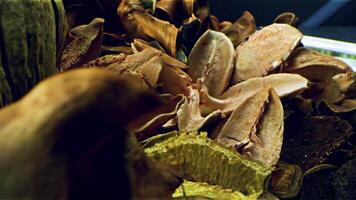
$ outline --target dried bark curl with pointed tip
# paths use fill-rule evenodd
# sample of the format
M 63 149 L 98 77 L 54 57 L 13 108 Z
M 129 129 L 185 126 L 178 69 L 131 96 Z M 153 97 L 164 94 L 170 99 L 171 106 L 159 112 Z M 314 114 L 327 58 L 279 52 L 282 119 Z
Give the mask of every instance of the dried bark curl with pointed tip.
M 294 27 L 298 27 L 298 20 L 299 20 L 297 16 L 294 13 L 290 12 L 284 12 L 279 15 L 274 19 L 273 23 L 279 23 L 286 24 L 290 25 Z
M 238 19 L 232 24 L 223 29 L 222 30 L 223 33 L 229 37 L 235 47 L 245 40 L 252 34 L 256 31 L 256 25 L 255 20 L 253 16 L 250 12 L 246 11 L 245 11 L 242 16 Z
M 202 83 L 207 87 L 207 91 L 211 96 L 216 97 L 220 96 L 227 86 L 229 82 L 232 72 L 235 53 L 234 48 L 232 43 L 227 36 L 222 33 L 214 31 L 208 30 L 201 36 L 194 46 L 189 56 L 188 66 L 190 66 L 188 69 L 188 74 L 192 77 L 193 81 L 197 81 L 197 79 L 202 79 Z
M 86 63 L 92 60 L 97 58 L 100 54 L 101 50 L 101 45 L 103 37 L 103 32 L 104 20 L 100 18 L 95 18 L 90 24 L 86 25 L 79 26 L 71 30 L 69 34 L 69 38 L 70 42 L 64 49 L 60 58 L 59 69 L 61 71 L 65 71 L 70 69 L 77 68 Z
M 129 35 L 132 39 L 137 38 L 143 39 L 147 41 L 151 38 L 155 39 L 162 44 L 171 56 L 175 56 L 176 52 L 176 42 L 178 33 L 178 29 L 173 25 L 165 21 L 155 18 L 145 11 L 139 0 L 123 0 L 120 4 L 117 11 L 121 19 L 122 23 Z
M 236 49 L 236 60 L 233 78 L 233 83 L 237 83 L 255 77 L 261 77 L 267 75 L 278 68 L 290 55 L 291 53 L 298 45 L 303 36 L 301 32 L 292 26 L 285 24 L 272 24 L 256 32 L 249 37 L 248 41 L 240 45 Z

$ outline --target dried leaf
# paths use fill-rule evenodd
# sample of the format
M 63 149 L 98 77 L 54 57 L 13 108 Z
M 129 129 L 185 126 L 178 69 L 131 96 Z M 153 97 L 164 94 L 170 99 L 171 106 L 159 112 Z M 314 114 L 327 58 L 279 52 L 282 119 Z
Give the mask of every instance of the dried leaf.
M 135 134 L 138 141 L 143 140 L 153 136 L 155 130 L 161 127 L 171 119 L 176 116 L 178 110 L 182 104 L 184 100 L 183 95 L 174 96 L 170 95 L 161 95 L 161 97 L 163 104 L 159 107 L 152 111 L 138 117 L 134 121 L 130 122 L 129 127 L 130 132 Z
M 229 38 L 222 33 L 214 31 L 209 30 L 202 35 L 194 46 L 189 56 L 188 63 L 189 67 L 188 70 L 188 74 L 192 77 L 193 81 L 197 81 L 197 79 L 201 78 L 203 83 L 207 88 L 209 94 L 214 97 L 220 96 L 221 94 L 226 88 L 229 82 L 233 68 L 233 64 L 235 53 L 234 48 Z
M 96 58 L 100 55 L 101 45 L 103 37 L 103 30 L 104 20 L 100 18 L 95 18 L 90 24 L 86 25 L 79 26 L 71 30 L 69 34 L 70 40 L 69 44 L 64 49 L 60 58 L 59 70 L 64 71 L 75 68 L 79 67 L 84 64 Z
M 273 88 L 269 88 L 266 86 L 265 88 L 246 100 L 235 109 L 217 137 L 218 142 L 230 147 L 230 146 L 236 149 L 243 154 L 250 156 L 251 158 L 259 161 L 269 167 L 273 167 L 278 161 L 283 139 L 283 108 L 279 98 Z
M 345 63 L 338 59 L 331 56 L 321 54 L 302 47 L 295 50 L 287 61 L 286 66 L 282 68 L 282 72 L 294 73 L 299 74 L 311 81 L 318 81 L 329 82 L 335 74 L 345 73 L 353 70 Z
M 273 22 L 276 23 L 286 24 L 290 25 L 294 27 L 298 27 L 298 20 L 299 20 L 297 16 L 294 13 L 290 12 L 286 12 L 282 13 L 275 18 Z
M 183 104 L 180 108 L 177 113 L 178 119 L 178 127 L 179 131 L 196 131 L 203 127 L 204 125 L 221 118 L 221 111 L 217 110 L 209 114 L 208 116 L 204 117 L 201 114 L 199 106 L 200 99 L 199 95 L 199 91 L 195 89 L 191 89 L 189 96 L 190 97 L 185 97 L 185 100 Z
M 256 27 L 255 20 L 253 16 L 250 12 L 246 11 L 245 11 L 242 16 L 238 19 L 230 26 L 228 26 L 222 30 L 223 33 L 228 36 L 228 37 L 232 42 L 235 47 L 245 40 L 252 34 L 256 31 Z
M 274 88 L 276 92 L 279 97 L 292 96 L 296 95 L 300 93 L 308 87 L 308 80 L 301 76 L 296 74 L 288 74 L 281 73 L 277 74 L 274 74 L 260 78 L 252 78 L 246 81 L 237 84 L 231 87 L 220 96 L 221 97 L 215 98 L 209 96 L 203 88 L 200 90 L 201 94 L 202 103 L 201 107 L 204 113 L 208 113 L 212 110 L 220 109 L 224 114 L 228 114 L 248 98 L 254 95 L 264 88 L 266 84 L 270 85 Z
M 139 0 L 123 0 L 120 4 L 118 8 L 118 13 L 121 19 L 123 25 L 131 38 L 138 38 L 143 39 L 147 41 L 151 38 L 155 39 L 163 45 L 170 55 L 175 56 L 176 52 L 176 42 L 178 30 L 175 26 L 165 21 L 155 18 L 145 11 Z
M 248 41 L 240 45 L 236 49 L 236 58 L 235 69 L 233 77 L 233 83 L 240 82 L 251 78 L 265 76 L 277 68 L 288 58 L 290 54 L 298 45 L 303 35 L 300 31 L 290 25 L 282 24 L 273 24 L 268 26 L 267 26 L 251 35 Z

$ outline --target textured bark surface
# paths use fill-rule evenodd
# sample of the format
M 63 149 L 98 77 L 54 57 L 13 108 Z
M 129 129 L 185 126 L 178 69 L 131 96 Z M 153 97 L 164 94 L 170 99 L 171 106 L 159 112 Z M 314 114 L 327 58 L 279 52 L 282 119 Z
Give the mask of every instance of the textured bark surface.
M 65 15 L 62 2 L 58 0 L 54 1 L 50 0 L 40 0 L 36 1 L 28 0 L 19 0 L 15 1 L 0 1 L 0 49 L 2 57 L 1 60 L 1 69 L 5 74 L 6 80 L 2 80 L 1 88 L 6 91 L 8 86 L 11 90 L 12 97 L 5 98 L 2 102 L 4 106 L 12 101 L 20 98 L 24 95 L 35 85 L 41 80 L 56 73 L 56 51 L 58 55 L 60 51 L 60 46 L 64 43 L 66 32 L 65 25 L 66 27 Z

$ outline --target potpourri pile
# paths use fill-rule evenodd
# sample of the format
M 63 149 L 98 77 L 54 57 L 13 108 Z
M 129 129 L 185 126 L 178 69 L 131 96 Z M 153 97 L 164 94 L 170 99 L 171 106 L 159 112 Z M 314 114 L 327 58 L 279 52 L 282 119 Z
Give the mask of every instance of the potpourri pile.
M 59 74 L 41 83 L 18 103 L 0 112 L 11 112 L 10 108 L 24 104 L 33 105 L 39 109 L 47 101 L 55 104 L 39 117 L 39 127 L 47 123 L 57 132 L 62 126 L 53 124 L 64 124 L 64 130 L 71 132 L 81 131 L 113 133 L 118 130 L 127 136 L 121 136 L 124 157 L 122 161 L 129 170 L 130 197 L 138 199 L 348 199 L 355 196 L 355 157 L 356 153 L 354 132 L 356 125 L 356 74 L 347 64 L 336 58 L 304 48 L 301 42 L 303 35 L 298 28 L 298 19 L 294 13 L 282 13 L 269 25 L 257 27 L 252 13 L 246 11 L 233 22 L 221 21 L 211 14 L 207 0 L 123 0 L 116 3 L 106 1 L 91 3 L 65 3 L 69 31 L 65 45 L 57 63 Z M 105 154 L 114 154 L 114 147 L 94 155 L 95 159 Z M 53 121 L 43 120 L 56 112 L 62 113 Z M 42 101 L 37 95 L 46 95 L 50 98 Z M 93 167 L 87 173 L 96 173 L 95 169 L 106 169 Z M 115 145 L 103 139 L 103 142 L 110 147 Z M 74 143 L 68 142 L 70 148 L 76 148 Z M 97 8 L 97 12 L 84 11 Z M 107 165 L 111 163 L 99 160 Z

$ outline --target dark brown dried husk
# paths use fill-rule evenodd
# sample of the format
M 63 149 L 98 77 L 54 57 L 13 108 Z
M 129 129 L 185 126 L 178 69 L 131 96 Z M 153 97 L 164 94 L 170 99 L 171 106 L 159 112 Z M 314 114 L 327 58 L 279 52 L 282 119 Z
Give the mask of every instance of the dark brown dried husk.
M 304 116 L 297 114 L 289 116 L 285 121 L 285 129 L 283 146 L 282 150 L 281 159 L 287 162 L 300 165 L 305 171 L 319 164 L 325 163 L 332 155 L 334 153 L 338 151 L 342 144 L 343 144 L 348 140 L 351 135 L 353 130 L 351 125 L 346 121 L 334 116 Z
M 294 13 L 290 12 L 284 12 L 279 15 L 274 19 L 273 23 L 279 23 L 288 24 L 294 27 L 298 27 L 298 20 L 299 20 L 297 16 Z

